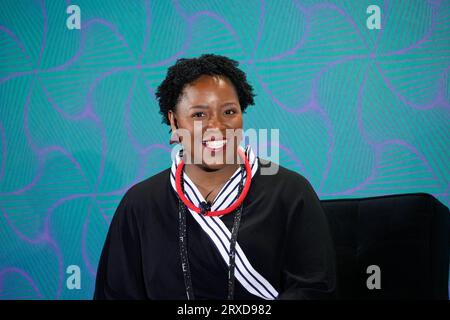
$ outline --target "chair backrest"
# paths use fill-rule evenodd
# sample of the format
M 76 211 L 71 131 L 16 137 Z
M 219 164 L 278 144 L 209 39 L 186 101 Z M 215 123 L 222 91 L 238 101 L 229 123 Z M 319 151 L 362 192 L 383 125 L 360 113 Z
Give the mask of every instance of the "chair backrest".
M 449 251 L 450 216 L 448 208 L 431 195 L 424 193 L 415 193 L 364 198 L 320 200 L 327 216 L 336 251 L 338 299 L 448 299 Z

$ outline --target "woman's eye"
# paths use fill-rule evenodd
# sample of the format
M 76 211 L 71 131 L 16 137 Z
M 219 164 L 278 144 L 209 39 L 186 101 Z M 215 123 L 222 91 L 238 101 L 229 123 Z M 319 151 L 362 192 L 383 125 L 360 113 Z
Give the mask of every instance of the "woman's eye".
M 226 110 L 225 113 L 225 114 L 229 115 L 234 114 L 237 112 L 233 109 L 228 109 L 230 110 Z
M 204 115 L 204 113 L 202 112 L 197 112 L 195 113 L 191 116 L 195 118 L 199 117 L 203 117 Z

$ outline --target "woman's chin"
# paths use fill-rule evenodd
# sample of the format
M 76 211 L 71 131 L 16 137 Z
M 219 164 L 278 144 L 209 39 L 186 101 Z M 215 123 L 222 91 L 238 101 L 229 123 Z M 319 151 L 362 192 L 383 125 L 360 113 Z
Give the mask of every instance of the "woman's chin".
M 205 170 L 210 171 L 215 171 L 231 165 L 236 165 L 240 159 L 238 155 L 237 150 L 234 149 L 228 150 L 228 148 L 215 149 L 211 149 L 204 146 L 202 148 L 201 158 L 200 156 L 199 158 L 195 152 L 191 153 L 191 159 L 194 159 L 194 164 L 201 167 Z M 192 163 L 187 158 L 185 163 Z
M 212 159 L 203 159 L 202 166 L 204 170 L 209 171 L 215 171 L 223 168 L 228 165 L 225 161 L 222 161 L 222 159 L 219 161 L 215 159 L 211 160 Z

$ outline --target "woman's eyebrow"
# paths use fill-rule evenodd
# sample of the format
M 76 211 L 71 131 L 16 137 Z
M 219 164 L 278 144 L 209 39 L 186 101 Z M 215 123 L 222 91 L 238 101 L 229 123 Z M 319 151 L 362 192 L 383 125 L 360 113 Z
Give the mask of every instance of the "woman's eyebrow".
M 210 107 L 207 105 L 192 105 L 194 106 L 190 106 L 189 109 L 194 109 L 198 108 L 203 109 L 207 109 Z M 226 102 L 221 105 L 222 108 L 226 106 L 233 105 L 237 105 L 237 103 L 233 101 L 228 101 L 230 102 Z
M 207 109 L 210 107 L 206 105 L 192 105 L 194 106 L 190 106 L 189 109 L 199 108 L 203 109 Z
M 237 103 L 233 101 L 228 101 L 230 102 L 226 102 L 222 104 L 222 107 L 230 105 L 237 105 Z

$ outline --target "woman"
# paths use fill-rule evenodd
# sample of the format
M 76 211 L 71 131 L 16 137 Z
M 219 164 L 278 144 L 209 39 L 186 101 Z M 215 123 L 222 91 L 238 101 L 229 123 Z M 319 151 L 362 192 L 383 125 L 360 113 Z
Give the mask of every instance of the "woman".
M 302 175 L 279 166 L 275 175 L 262 174 L 265 167 L 275 165 L 257 158 L 250 146 L 240 147 L 242 134 L 230 135 L 229 132 L 239 132 L 243 127 L 242 114 L 248 106 L 254 104 L 252 87 L 248 84 L 245 73 L 240 70 L 237 62 L 226 57 L 210 54 L 190 59 L 180 59 L 169 69 L 166 77 L 156 92 L 164 122 L 171 126 L 172 142 L 180 143 L 182 147 L 174 159 L 171 167 L 135 185 L 127 191 L 120 203 L 112 220 L 99 263 L 94 299 L 321 299 L 334 297 L 336 277 L 332 244 L 325 216 L 318 198 L 311 185 Z

